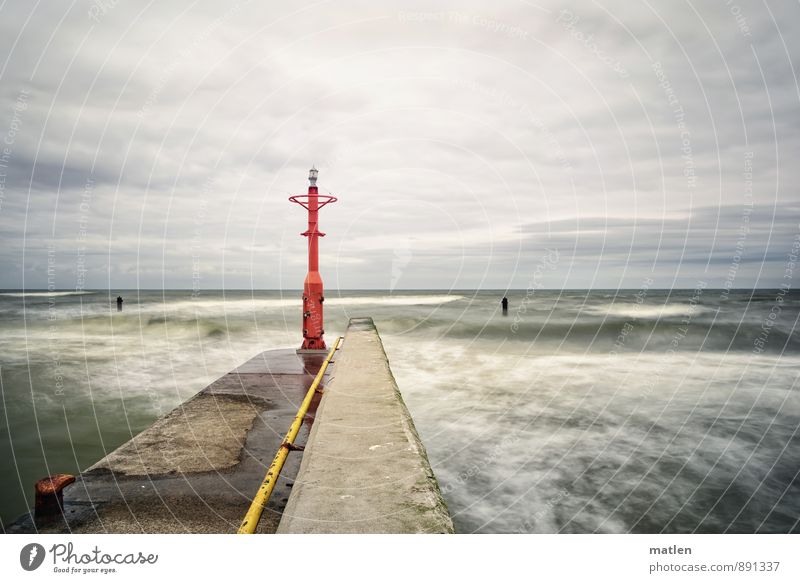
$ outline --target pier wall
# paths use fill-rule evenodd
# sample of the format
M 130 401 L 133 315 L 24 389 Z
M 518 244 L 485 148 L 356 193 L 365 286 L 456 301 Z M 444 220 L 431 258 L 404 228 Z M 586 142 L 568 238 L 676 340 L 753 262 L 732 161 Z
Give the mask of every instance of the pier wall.
M 342 348 L 337 355 L 335 373 L 325 390 L 308 440 L 298 476 L 278 527 L 278 533 L 452 533 L 453 525 L 421 441 L 399 391 L 377 330 L 371 318 L 352 318 Z

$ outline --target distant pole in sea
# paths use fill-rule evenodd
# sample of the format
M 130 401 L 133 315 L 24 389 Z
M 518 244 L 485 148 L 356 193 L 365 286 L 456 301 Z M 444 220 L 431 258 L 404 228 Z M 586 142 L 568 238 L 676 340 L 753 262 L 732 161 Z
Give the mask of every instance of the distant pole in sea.
M 325 350 L 323 306 L 324 298 L 323 282 L 319 271 L 318 250 L 318 238 L 326 235 L 318 230 L 318 211 L 327 204 L 338 201 L 335 196 L 319 195 L 316 183 L 318 171 L 313 165 L 309 173 L 308 195 L 298 195 L 290 197 L 289 201 L 299 204 L 308 211 L 308 229 L 300 235 L 308 237 L 308 271 L 304 282 L 302 322 L 303 339 L 301 350 Z

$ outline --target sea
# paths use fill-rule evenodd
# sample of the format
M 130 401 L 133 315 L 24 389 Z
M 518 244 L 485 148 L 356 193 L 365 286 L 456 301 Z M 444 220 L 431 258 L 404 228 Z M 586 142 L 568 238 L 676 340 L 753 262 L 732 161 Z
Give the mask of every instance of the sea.
M 800 533 L 800 340 L 797 336 L 800 294 L 787 290 L 652 289 L 645 285 L 631 290 L 498 290 L 327 291 L 326 338 L 344 334 L 349 317 L 373 316 L 399 386 L 421 436 L 458 533 Z M 110 291 L 0 291 L 0 518 L 4 527 L 32 506 L 33 483 L 45 475 L 83 470 L 217 378 L 263 350 L 300 345 L 300 291 L 114 290 Z M 509 298 L 508 313 L 502 313 L 500 299 Z M 124 297 L 123 311 L 117 311 L 116 295 Z

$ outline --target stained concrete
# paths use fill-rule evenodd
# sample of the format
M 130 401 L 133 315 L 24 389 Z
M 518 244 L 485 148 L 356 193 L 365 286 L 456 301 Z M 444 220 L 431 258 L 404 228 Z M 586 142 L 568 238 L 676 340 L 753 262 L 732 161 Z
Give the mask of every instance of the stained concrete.
M 265 351 L 216 381 L 79 475 L 77 481 L 64 489 L 64 516 L 53 522 L 35 524 L 30 515 L 24 516 L 9 528 L 9 532 L 140 533 L 235 533 L 324 358 L 321 354 L 298 354 L 293 349 Z M 291 452 L 265 510 L 257 532 L 268 533 L 275 531 L 299 467 L 302 452 Z M 315 397 L 296 442 L 299 446 L 305 444 L 319 400 Z M 323 387 L 336 365 L 323 377 Z
M 380 337 L 371 318 L 355 318 L 350 321 L 343 347 L 336 356 L 336 375 L 326 388 L 312 428 L 294 487 L 279 524 L 278 533 L 452 533 L 453 525 L 421 441 L 392 374 Z
M 234 467 L 239 461 L 247 433 L 251 428 L 262 407 L 247 398 L 236 397 L 232 395 L 200 394 L 187 401 L 92 467 L 88 471 L 103 469 L 129 476 L 145 476 L 172 472 L 189 473 L 208 471 L 222 471 Z

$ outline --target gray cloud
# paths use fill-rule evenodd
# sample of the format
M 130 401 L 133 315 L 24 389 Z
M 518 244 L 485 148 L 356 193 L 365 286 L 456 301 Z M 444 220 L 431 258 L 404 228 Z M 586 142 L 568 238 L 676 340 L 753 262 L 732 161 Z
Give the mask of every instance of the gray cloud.
M 299 287 L 304 271 L 303 215 L 285 199 L 304 190 L 307 167 L 318 164 L 321 185 L 341 198 L 323 213 L 325 281 L 348 288 L 524 287 L 546 248 L 559 248 L 563 263 L 546 275 L 548 287 L 636 287 L 654 268 L 663 286 L 691 286 L 704 277 L 711 286 L 724 284 L 738 244 L 743 248 L 736 286 L 775 286 L 781 282 L 786 253 L 798 231 L 800 104 L 796 65 L 800 47 L 800 8 L 794 2 L 737 2 L 737 15 L 725 4 L 501 2 L 296 3 L 164 3 L 148 7 L 130 3 L 6 2 L 0 17 L 0 152 L 7 147 L 0 185 L 0 287 L 47 287 L 49 254 L 58 287 L 75 287 L 77 258 L 86 262 L 88 287 L 190 287 L 198 265 L 205 287 Z M 744 242 L 738 242 L 744 207 L 751 200 L 753 211 Z

